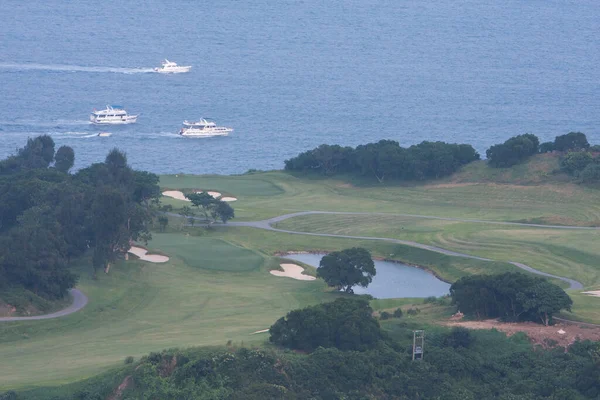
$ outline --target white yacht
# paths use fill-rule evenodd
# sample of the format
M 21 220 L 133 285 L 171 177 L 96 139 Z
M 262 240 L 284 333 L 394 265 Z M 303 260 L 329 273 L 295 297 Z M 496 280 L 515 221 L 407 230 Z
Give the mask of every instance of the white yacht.
M 113 106 L 107 105 L 107 108 L 103 110 L 94 110 L 90 115 L 90 121 L 95 124 L 102 125 L 108 125 L 127 124 L 136 123 L 138 115 L 130 115 L 120 106 Z
M 184 121 L 183 126 L 180 131 L 180 135 L 185 136 L 203 137 L 222 136 L 226 136 L 234 130 L 232 128 L 215 126 L 217 125 L 212 121 L 207 120 L 203 118 L 196 122 L 192 122 Z
M 192 67 L 190 66 L 180 66 L 175 63 L 166 59 L 162 62 L 162 66 L 159 68 L 154 68 L 154 71 L 160 73 L 168 74 L 169 73 L 184 73 L 189 72 Z

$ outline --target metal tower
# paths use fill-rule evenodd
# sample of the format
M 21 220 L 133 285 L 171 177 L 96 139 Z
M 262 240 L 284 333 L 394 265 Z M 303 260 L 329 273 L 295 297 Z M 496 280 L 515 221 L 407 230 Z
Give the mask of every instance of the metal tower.
M 424 355 L 424 330 L 414 330 L 413 335 L 412 360 L 422 360 Z

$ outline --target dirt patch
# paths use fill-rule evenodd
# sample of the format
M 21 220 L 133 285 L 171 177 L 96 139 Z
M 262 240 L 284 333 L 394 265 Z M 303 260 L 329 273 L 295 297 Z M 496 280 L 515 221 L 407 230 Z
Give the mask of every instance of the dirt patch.
M 481 321 L 445 321 L 441 325 L 450 326 L 461 326 L 470 329 L 495 329 L 505 333 L 509 337 L 519 332 L 525 333 L 529 338 L 531 342 L 546 348 L 559 346 L 567 348 L 578 339 L 585 340 L 600 341 L 600 328 L 596 327 L 581 326 L 574 324 L 568 324 L 558 323 L 552 326 L 545 326 L 531 322 L 513 323 L 504 323 L 497 320 L 483 320 Z
M 12 305 L 0 302 L 0 317 L 8 317 L 12 316 L 17 312 L 16 307 L 12 306 Z
M 122 398 L 123 392 L 133 384 L 133 379 L 131 375 L 128 375 L 123 381 L 115 390 L 112 395 L 107 398 L 107 400 L 118 400 Z

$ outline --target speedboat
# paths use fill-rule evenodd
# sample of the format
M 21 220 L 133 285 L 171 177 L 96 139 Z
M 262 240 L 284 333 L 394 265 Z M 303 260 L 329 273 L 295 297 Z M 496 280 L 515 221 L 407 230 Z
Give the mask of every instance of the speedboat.
M 103 137 L 109 137 L 113 134 L 110 132 L 101 132 L 96 136 Z
M 184 73 L 189 72 L 192 67 L 190 66 L 180 66 L 175 63 L 166 59 L 162 62 L 162 66 L 159 68 L 154 68 L 154 71 L 160 73 L 166 74 L 171 73 Z
M 226 136 L 234 130 L 232 128 L 216 126 L 215 122 L 203 118 L 196 122 L 188 122 L 187 120 L 183 122 L 183 127 L 180 131 L 180 135 L 184 136 L 203 137 L 222 136 Z
M 90 115 L 90 121 L 95 124 L 102 125 L 114 125 L 127 124 L 136 123 L 138 115 L 130 115 L 124 110 L 122 106 L 113 106 L 107 105 L 106 109 L 98 111 L 94 109 L 94 110 Z

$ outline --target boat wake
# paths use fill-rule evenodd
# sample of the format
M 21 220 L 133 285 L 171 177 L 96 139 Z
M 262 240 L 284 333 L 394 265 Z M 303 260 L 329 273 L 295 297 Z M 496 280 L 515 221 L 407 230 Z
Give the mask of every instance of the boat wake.
M 126 74 L 149 73 L 155 73 L 154 68 L 128 68 L 106 67 L 92 67 L 72 65 L 48 64 L 37 64 L 33 63 L 29 64 L 11 63 L 0 63 L 0 69 L 9 69 L 21 71 L 36 70 L 40 70 L 64 72 L 79 72 L 102 73 L 119 73 Z

